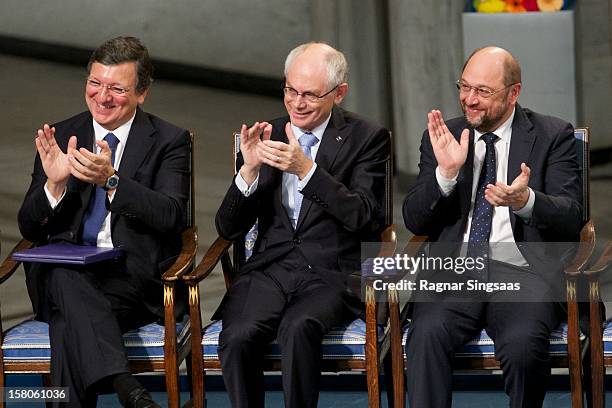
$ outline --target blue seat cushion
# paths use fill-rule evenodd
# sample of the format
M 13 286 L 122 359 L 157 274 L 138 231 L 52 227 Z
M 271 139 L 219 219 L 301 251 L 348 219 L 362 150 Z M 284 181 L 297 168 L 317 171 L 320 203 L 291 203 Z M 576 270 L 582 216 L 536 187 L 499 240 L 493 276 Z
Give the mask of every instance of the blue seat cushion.
M 606 321 L 603 333 L 603 337 L 604 355 L 606 357 L 612 356 L 612 322 L 608 321 Z
M 493 341 L 484 329 L 483 329 L 480 334 L 464 345 L 456 354 L 457 357 L 494 357 L 495 350 Z M 552 331 L 549 338 L 550 342 L 549 352 L 551 356 L 562 356 L 567 355 L 567 323 L 564 322 L 556 329 Z M 404 328 L 402 339 L 402 346 L 406 346 L 407 335 L 410 329 L 410 325 L 409 324 L 405 330 Z
M 6 331 L 2 347 L 5 361 L 41 361 L 50 360 L 50 348 L 48 330 L 48 324 L 34 320 L 27 320 Z M 138 329 L 132 330 L 123 335 L 124 343 L 129 360 L 144 360 L 163 359 L 164 353 L 163 349 L 164 341 L 164 326 L 152 323 Z M 188 340 L 189 320 L 187 315 L 176 325 L 177 335 L 177 343 L 180 348 Z
M 365 330 L 365 322 L 361 319 L 357 319 L 345 325 L 334 327 L 330 332 L 325 335 L 322 342 L 323 354 L 323 359 L 330 360 L 349 359 L 365 360 L 365 345 L 366 341 Z M 213 322 L 204 328 L 202 341 L 203 355 L 204 360 L 214 360 L 218 359 L 218 341 L 222 326 L 221 320 Z M 269 359 L 280 359 L 281 355 L 278 343 L 275 341 L 270 344 L 266 353 L 265 357 Z

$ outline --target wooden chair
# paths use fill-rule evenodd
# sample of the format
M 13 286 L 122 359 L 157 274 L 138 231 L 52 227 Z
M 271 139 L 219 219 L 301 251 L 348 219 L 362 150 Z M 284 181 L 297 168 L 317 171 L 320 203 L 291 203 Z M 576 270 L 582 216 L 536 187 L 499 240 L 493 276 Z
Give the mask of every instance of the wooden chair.
M 153 323 L 125 333 L 123 338 L 130 367 L 133 373 L 156 372 L 165 373 L 169 408 L 179 408 L 180 402 L 178 365 L 188 356 L 190 346 L 189 335 L 189 320 L 187 315 L 180 321 L 176 321 L 174 314 L 174 300 L 176 296 L 176 285 L 183 285 L 181 277 L 194 268 L 197 245 L 197 228 L 195 224 L 195 202 L 193 166 L 194 162 L 193 135 L 191 133 L 190 173 L 191 178 L 188 208 L 188 228 L 182 232 L 182 249 L 177 259 L 163 274 L 162 278 L 164 286 L 164 326 Z M 0 387 L 5 387 L 5 374 L 36 373 L 43 374 L 43 382 L 49 384 L 50 362 L 50 348 L 47 324 L 30 319 L 4 331 L 0 321 Z M 11 258 L 12 253 L 32 247 L 33 243 L 22 239 L 13 249 L 0 266 L 0 285 L 11 277 L 20 264 Z M 4 403 L 0 399 L 0 408 L 4 408 Z
M 576 128 L 574 132 L 578 161 L 580 169 L 583 193 L 583 227 L 580 234 L 580 242 L 572 260 L 565 268 L 566 291 L 568 315 L 567 320 L 551 333 L 550 340 L 550 347 L 551 367 L 556 368 L 569 368 L 572 402 L 573 408 L 582 408 L 584 402 L 582 384 L 581 356 L 588 342 L 579 327 L 577 284 L 583 276 L 584 269 L 594 249 L 595 243 L 595 231 L 593 222 L 590 217 L 589 172 L 590 163 L 589 150 L 589 128 Z M 483 329 L 479 336 L 470 341 L 460 350 L 455 354 L 455 369 L 500 370 L 499 362 L 494 358 L 494 344 L 484 329 Z M 392 335 L 392 357 L 395 364 L 410 364 L 405 358 L 404 348 L 406 341 L 408 328 L 403 329 L 401 336 Z M 395 394 L 394 398 L 396 407 L 404 407 L 405 401 L 404 374 L 403 366 L 401 370 L 394 368 L 394 386 Z M 414 236 L 404 251 L 411 255 L 416 255 L 427 243 L 427 237 Z M 400 350 L 400 354 L 395 351 Z
M 609 320 L 605 321 L 602 328 L 602 317 L 600 304 L 601 300 L 600 296 L 599 283 L 600 276 L 608 267 L 612 260 L 612 242 L 609 242 L 597 261 L 584 272 L 584 274 L 588 282 L 589 291 L 589 316 L 590 342 L 591 383 L 592 405 L 593 408 L 603 408 L 605 405 L 605 389 L 604 385 L 605 373 L 605 368 L 612 367 L 612 321 Z
M 193 406 L 197 408 L 205 406 L 205 372 L 210 371 L 221 371 L 221 365 L 217 352 L 221 321 L 215 321 L 202 329 L 198 284 L 209 275 L 220 261 L 227 289 L 230 285 L 232 278 L 248 257 L 256 239 L 256 230 L 251 229 L 245 238 L 237 242 L 230 242 L 220 237 L 215 240 L 200 263 L 193 272 L 184 276 L 189 292 L 191 326 L 192 374 Z M 379 372 L 386 349 L 381 340 L 382 327 L 377 322 L 377 314 L 385 308 L 379 306 L 376 300 L 374 290 L 370 283 L 366 283 L 365 292 L 365 321 L 358 319 L 345 326 L 333 328 L 323 339 L 323 372 L 361 371 L 366 373 L 367 379 L 369 406 L 376 408 L 380 406 Z M 386 165 L 387 171 L 385 194 L 384 225 L 380 240 L 387 244 L 381 245 L 390 255 L 395 249 L 395 234 L 392 222 L 392 172 L 393 166 L 391 157 Z M 266 370 L 275 371 L 281 370 L 279 349 L 273 342 L 266 355 Z M 233 164 L 239 151 L 239 133 L 235 135 Z M 389 293 L 390 302 L 397 304 L 397 292 Z M 229 250 L 233 246 L 233 261 Z M 386 317 L 379 317 L 378 321 L 385 321 Z M 396 312 L 395 318 L 399 324 L 399 316 Z

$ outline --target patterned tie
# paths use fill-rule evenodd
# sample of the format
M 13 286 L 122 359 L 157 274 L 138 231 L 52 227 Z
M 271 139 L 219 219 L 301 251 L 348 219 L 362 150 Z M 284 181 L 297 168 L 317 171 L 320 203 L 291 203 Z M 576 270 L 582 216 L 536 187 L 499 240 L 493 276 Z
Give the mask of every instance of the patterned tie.
M 319 140 L 310 132 L 305 132 L 299 137 L 299 142 L 305 155 L 308 159 L 312 160 L 311 149 L 313 146 L 317 144 Z M 297 190 L 298 182 L 298 178 L 299 177 L 295 176 L 295 201 L 293 223 L 294 228 L 296 227 L 298 219 L 303 198 L 303 194 Z
M 83 240 L 83 244 L 94 246 L 97 244 L 97 236 L 108 213 L 105 203 L 107 193 L 101 186 L 95 186 L 95 194 L 92 194 L 86 214 L 84 215 L 82 236 Z M 112 133 L 108 133 L 103 139 L 107 142 L 111 150 L 111 161 L 114 166 L 115 160 L 116 148 L 119 143 L 119 139 Z
M 485 188 L 489 184 L 495 184 L 496 180 L 496 157 L 494 144 L 498 137 L 492 133 L 486 133 L 481 136 L 486 145 L 486 151 L 477 187 L 468 245 L 467 256 L 473 258 L 481 257 L 485 259 L 485 268 L 481 270 L 477 269 L 472 270 L 481 280 L 487 280 L 488 272 L 488 268 L 489 238 L 491 230 L 493 207 L 484 197 Z

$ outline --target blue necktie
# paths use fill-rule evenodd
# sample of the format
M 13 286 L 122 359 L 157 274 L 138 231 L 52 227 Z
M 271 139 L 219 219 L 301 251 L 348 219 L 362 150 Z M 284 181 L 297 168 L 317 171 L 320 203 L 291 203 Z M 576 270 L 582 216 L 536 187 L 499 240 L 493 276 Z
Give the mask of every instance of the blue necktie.
M 97 244 L 97 236 L 108 213 L 105 203 L 107 192 L 99 186 L 95 186 L 95 192 L 91 197 L 87 211 L 83 219 L 83 230 L 82 232 L 83 244 L 94 246 Z M 111 161 L 114 166 L 115 160 L 116 148 L 119 143 L 119 139 L 112 133 L 108 133 L 103 139 L 107 142 L 111 150 Z
M 481 136 L 486 145 L 486 151 L 477 187 L 468 245 L 467 256 L 473 258 L 480 257 L 484 259 L 485 268 L 481 270 L 474 268 L 474 273 L 481 279 L 486 280 L 488 275 L 489 238 L 491 230 L 493 207 L 484 197 L 485 188 L 489 184 L 495 184 L 496 180 L 496 157 L 494 144 L 497 138 L 496 134 L 490 133 L 486 133 Z
M 311 148 L 318 143 L 319 140 L 310 132 L 306 132 L 301 135 L 299 139 L 299 143 L 305 155 L 308 159 L 312 160 Z M 297 190 L 298 181 L 298 177 L 295 175 L 295 198 L 294 215 L 293 219 L 294 223 L 294 228 L 296 227 L 298 219 L 303 198 L 303 194 Z

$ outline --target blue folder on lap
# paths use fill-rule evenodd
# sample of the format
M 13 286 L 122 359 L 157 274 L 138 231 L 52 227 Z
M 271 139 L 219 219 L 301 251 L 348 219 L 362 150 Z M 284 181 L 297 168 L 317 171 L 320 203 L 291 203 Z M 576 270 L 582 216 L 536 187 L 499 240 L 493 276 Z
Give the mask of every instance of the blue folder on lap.
M 23 251 L 15 252 L 11 257 L 16 261 L 29 262 L 84 265 L 111 259 L 120 258 L 123 254 L 122 248 L 107 248 L 91 246 L 85 246 L 66 243 L 53 243 L 47 245 L 31 248 Z

